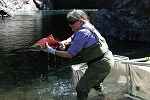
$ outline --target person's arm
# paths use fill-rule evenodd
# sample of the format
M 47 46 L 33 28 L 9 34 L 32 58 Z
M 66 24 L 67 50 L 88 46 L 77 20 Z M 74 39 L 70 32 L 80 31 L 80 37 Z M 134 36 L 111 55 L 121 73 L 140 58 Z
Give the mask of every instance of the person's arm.
M 65 45 L 70 45 L 72 41 L 72 38 L 70 37 L 67 39 L 60 42 L 63 43 Z
M 74 56 L 72 54 L 67 51 L 61 51 L 54 49 L 48 45 L 48 43 L 46 41 L 46 46 L 43 50 L 44 52 L 51 53 L 58 56 L 66 58 L 70 58 L 70 59 Z
M 71 54 L 67 51 L 60 51 L 56 50 L 55 53 L 55 55 L 66 58 L 70 58 L 70 59 L 74 56 Z
M 72 40 L 72 38 L 70 36 L 68 39 L 61 41 L 61 46 L 60 44 L 59 49 L 64 50 L 65 50 L 66 46 L 70 44 L 71 44 Z

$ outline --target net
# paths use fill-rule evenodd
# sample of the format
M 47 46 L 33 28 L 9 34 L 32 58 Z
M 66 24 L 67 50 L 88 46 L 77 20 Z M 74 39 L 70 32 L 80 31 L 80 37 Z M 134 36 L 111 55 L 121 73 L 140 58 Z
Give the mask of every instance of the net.
M 149 85 L 150 81 L 150 62 L 148 60 L 150 59 L 144 58 L 140 58 L 138 59 L 134 59 L 126 61 L 121 62 L 126 65 L 128 69 L 129 75 L 128 79 L 129 78 L 128 82 L 129 92 L 128 90 L 129 94 L 130 94 L 136 97 L 140 97 L 144 99 L 149 100 L 150 96 L 150 83 Z
M 115 99 L 121 98 L 122 94 L 124 94 L 128 93 L 129 89 L 129 79 L 127 77 L 129 76 L 128 73 L 126 64 L 122 63 L 122 61 L 127 61 L 130 59 L 127 57 L 118 55 L 114 55 L 114 58 L 115 62 L 114 66 L 111 70 L 109 74 L 106 78 L 102 84 L 103 86 L 103 94 L 110 95 L 108 96 L 112 95 L 111 99 L 117 100 Z M 80 64 L 72 65 L 71 67 L 73 72 L 73 76 L 75 87 L 77 83 L 84 73 L 88 67 L 85 62 Z

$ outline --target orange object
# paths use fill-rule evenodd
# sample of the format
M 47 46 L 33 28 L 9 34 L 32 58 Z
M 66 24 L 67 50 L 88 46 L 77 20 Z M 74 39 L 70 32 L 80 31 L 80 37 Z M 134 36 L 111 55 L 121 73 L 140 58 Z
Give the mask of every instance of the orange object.
M 53 48 L 57 48 L 61 45 L 60 41 L 56 40 L 56 38 L 55 40 L 52 34 L 51 35 L 47 36 L 49 37 L 43 38 L 38 41 L 32 46 L 29 48 L 32 50 L 40 50 L 44 48 L 45 48 L 45 43 L 47 42 L 49 46 Z

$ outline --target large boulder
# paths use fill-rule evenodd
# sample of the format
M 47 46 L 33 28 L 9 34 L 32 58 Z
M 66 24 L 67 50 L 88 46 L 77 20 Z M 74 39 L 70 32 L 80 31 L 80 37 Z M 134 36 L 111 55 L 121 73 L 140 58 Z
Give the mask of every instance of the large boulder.
M 97 13 L 95 18 L 96 20 L 94 23 L 95 25 L 101 33 L 103 35 L 114 37 L 119 39 L 119 40 L 138 41 L 146 42 L 150 42 L 150 33 L 149 35 L 150 29 L 150 15 L 149 11 L 150 7 L 150 1 L 148 0 L 139 1 L 135 0 L 114 0 L 116 1 L 107 2 L 104 6 L 103 4 L 103 8 L 99 8 L 99 10 Z M 93 16 L 90 18 L 94 18 Z
M 0 9 L 1 9 L 5 12 L 11 16 L 19 12 L 20 11 L 25 11 L 38 10 L 36 6 L 33 1 L 34 0 L 1 0 L 0 3 Z

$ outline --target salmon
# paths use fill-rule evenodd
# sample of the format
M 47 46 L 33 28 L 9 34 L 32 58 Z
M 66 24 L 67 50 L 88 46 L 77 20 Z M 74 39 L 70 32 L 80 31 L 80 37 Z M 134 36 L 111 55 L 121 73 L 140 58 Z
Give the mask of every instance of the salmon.
M 51 35 L 47 36 L 49 37 L 43 38 L 38 41 L 33 45 L 29 48 L 32 50 L 37 51 L 44 49 L 42 48 L 45 48 L 45 43 L 47 42 L 49 46 L 53 48 L 57 48 L 61 45 L 60 41 L 55 39 L 51 33 Z

